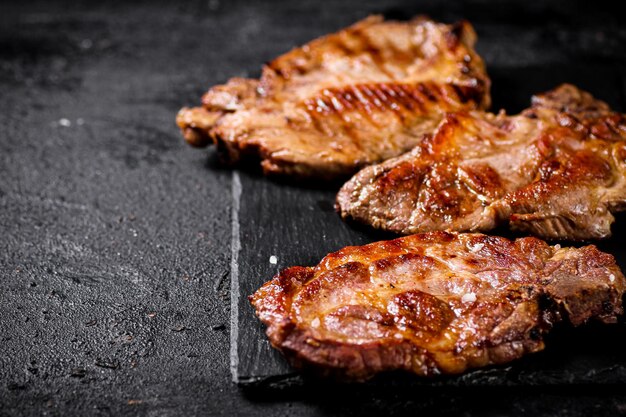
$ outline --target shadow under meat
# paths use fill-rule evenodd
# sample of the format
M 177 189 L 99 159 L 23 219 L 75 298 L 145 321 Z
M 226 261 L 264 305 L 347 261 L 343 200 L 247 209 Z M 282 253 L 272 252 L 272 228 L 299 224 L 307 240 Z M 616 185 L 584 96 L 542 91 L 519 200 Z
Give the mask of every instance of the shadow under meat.
M 358 411 L 368 415 L 400 415 L 418 412 L 457 415 L 460 410 L 486 413 L 511 412 L 511 403 L 519 402 L 522 407 L 543 402 L 542 407 L 558 407 L 558 399 L 565 401 L 587 396 L 591 399 L 603 398 L 607 400 L 626 399 L 626 368 L 613 364 L 626 363 L 626 325 L 623 320 L 619 324 L 603 325 L 592 323 L 573 330 L 570 326 L 560 326 L 546 337 L 546 350 L 530 355 L 506 365 L 480 369 L 458 376 L 423 378 L 404 372 L 392 372 L 380 375 L 364 383 L 345 383 L 298 374 L 286 380 L 240 387 L 242 393 L 249 401 L 261 403 L 278 401 L 289 402 L 297 401 L 315 406 L 324 411 L 338 415 L 353 415 Z

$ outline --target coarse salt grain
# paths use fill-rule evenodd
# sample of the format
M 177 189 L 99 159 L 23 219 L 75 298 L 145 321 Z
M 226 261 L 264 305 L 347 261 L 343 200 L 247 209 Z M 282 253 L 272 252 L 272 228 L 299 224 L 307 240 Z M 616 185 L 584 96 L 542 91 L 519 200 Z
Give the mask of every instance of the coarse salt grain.
M 320 319 L 318 318 L 316 318 L 311 321 L 311 326 L 314 328 L 318 328 L 320 325 Z
M 477 252 L 481 250 L 484 246 L 484 244 L 483 243 L 479 243 L 472 246 L 470 246 L 470 251 L 473 252 Z
M 555 246 L 554 244 L 554 248 L 555 250 L 559 250 L 561 249 L 561 245 L 560 244 L 556 244 Z
M 71 126 L 71 122 L 70 120 L 65 118 L 62 118 L 58 121 L 59 125 L 60 125 L 64 127 L 69 127 Z
M 610 282 L 612 283 L 614 282 L 616 277 L 615 276 L 614 274 L 610 274 L 609 277 Z
M 277 257 L 273 255 L 271 257 L 270 255 L 269 262 L 270 264 L 275 265 L 277 264 Z
M 475 302 L 477 299 L 476 295 L 473 293 L 467 293 L 465 294 L 464 294 L 461 300 L 464 303 L 468 303 Z

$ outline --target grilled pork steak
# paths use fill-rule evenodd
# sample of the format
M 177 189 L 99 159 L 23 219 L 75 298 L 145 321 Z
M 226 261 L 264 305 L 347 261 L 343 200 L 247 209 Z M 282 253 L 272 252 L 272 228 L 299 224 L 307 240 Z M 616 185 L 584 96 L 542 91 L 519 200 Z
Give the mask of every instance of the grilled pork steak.
M 626 209 L 626 117 L 609 109 L 608 105 L 571 85 L 564 85 L 533 99 L 532 106 L 516 117 L 475 111 L 448 114 L 436 129 L 425 135 L 423 141 L 409 153 L 362 170 L 343 186 L 337 197 L 337 208 L 343 218 L 352 218 L 375 227 L 405 234 L 437 230 L 472 231 L 487 231 L 501 224 L 508 224 L 513 229 L 551 239 L 570 239 L 577 240 L 608 237 L 614 217 L 611 213 Z
M 579 325 L 590 320 L 612 323 L 622 311 L 622 299 L 626 282 L 613 257 L 590 246 L 579 248 L 560 248 L 531 237 L 511 241 L 504 238 L 484 235 L 432 232 L 356 247 L 348 247 L 327 256 L 315 267 L 292 267 L 281 272 L 250 297 L 259 317 L 267 326 L 268 340 L 296 366 L 313 368 L 324 374 L 362 381 L 379 372 L 399 369 L 425 376 L 460 373 L 467 369 L 505 363 L 544 348 L 543 337 L 557 322 Z
M 266 173 L 330 179 L 354 174 L 360 167 L 399 155 L 409 150 L 419 142 L 422 132 L 433 129 L 441 119 L 443 112 L 465 109 L 486 108 L 489 104 L 489 82 L 482 60 L 474 51 L 475 33 L 467 21 L 452 25 L 438 24 L 422 17 L 406 23 L 385 21 L 375 15 L 341 31 L 321 38 L 293 50 L 266 65 L 259 80 L 234 78 L 224 85 L 213 87 L 202 98 L 202 107 L 184 108 L 178 114 L 177 121 L 187 141 L 194 146 L 204 146 L 211 142 L 215 143 L 226 161 L 235 163 L 244 155 L 258 156 Z

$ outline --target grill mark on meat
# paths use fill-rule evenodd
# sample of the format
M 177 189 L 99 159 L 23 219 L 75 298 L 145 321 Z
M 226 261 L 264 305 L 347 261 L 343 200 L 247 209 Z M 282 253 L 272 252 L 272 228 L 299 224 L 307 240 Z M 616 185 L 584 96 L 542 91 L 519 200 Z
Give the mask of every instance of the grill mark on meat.
M 362 115 L 366 117 L 369 122 L 373 124 L 374 127 L 378 128 L 379 125 L 372 116 L 372 111 L 371 104 L 366 98 L 362 90 L 360 85 L 355 85 L 348 87 L 350 91 L 352 91 L 356 100 L 355 101 L 356 108 L 360 113 Z
M 389 104 L 393 111 L 397 113 L 402 123 L 404 124 L 407 117 L 410 117 L 411 111 L 412 109 L 406 106 L 404 98 L 399 94 L 398 94 L 397 90 L 393 84 L 382 84 L 380 87 L 381 89 L 388 98 Z
M 456 85 L 452 85 L 452 87 L 459 101 L 463 103 L 470 101 L 474 99 L 474 97 L 471 97 L 472 90 L 464 88 L 461 86 Z
M 374 93 L 380 100 L 383 103 L 385 110 L 391 110 L 391 113 L 395 115 L 398 119 L 400 123 L 404 125 L 405 121 L 405 116 L 402 112 L 395 97 L 390 94 L 390 90 L 386 84 L 379 84 L 373 90 Z
M 446 111 L 486 108 L 490 103 L 489 90 L 490 84 L 482 61 L 473 49 L 475 35 L 471 26 L 465 23 L 455 26 L 439 24 L 423 18 L 404 23 L 383 21 L 380 17 L 369 18 L 335 34 L 328 35 L 288 52 L 265 65 L 260 80 L 231 79 L 227 84 L 213 87 L 202 97 L 203 108 L 182 109 L 177 116 L 177 122 L 189 144 L 200 147 L 214 142 L 226 163 L 237 163 L 243 154 L 259 156 L 265 173 L 333 179 L 353 174 L 361 167 L 404 153 L 420 142 L 423 130 L 438 122 Z M 459 87 L 464 93 L 455 92 Z
M 408 98 L 412 99 L 413 102 L 416 103 L 420 111 L 425 111 L 425 107 L 426 105 L 421 95 L 420 95 L 418 90 L 407 85 L 402 85 L 401 87 L 406 94 Z
M 486 231 L 507 223 L 514 230 L 532 233 L 543 238 L 583 240 L 611 236 L 612 212 L 626 210 L 626 168 L 623 155 L 626 151 L 626 117 L 610 110 L 607 105 L 571 85 L 564 85 L 533 99 L 533 107 L 516 116 L 496 115 L 477 111 L 448 113 L 431 134 L 425 134 L 420 144 L 407 154 L 364 169 L 344 185 L 338 194 L 336 206 L 342 217 L 355 219 L 375 227 L 405 234 L 437 230 Z M 429 166 L 429 171 L 422 176 L 407 177 L 409 170 Z M 616 126 L 610 131 L 595 127 L 609 125 Z
M 364 84 L 360 86 L 360 89 L 363 93 L 365 98 L 366 95 L 368 99 L 368 103 L 370 103 L 379 110 L 381 111 L 385 111 L 385 106 L 372 90 L 376 88 L 377 87 L 373 87 L 369 84 Z
M 417 107 L 420 112 L 425 112 L 426 108 L 423 106 L 421 101 L 417 100 L 413 97 L 412 92 L 415 91 L 413 86 L 406 84 L 393 84 L 390 86 L 393 91 L 396 91 L 397 103 L 404 106 L 409 112 Z
M 412 121 L 409 117 L 411 116 L 416 103 L 420 111 L 425 115 L 447 109 L 453 106 L 444 105 L 433 90 L 428 90 L 431 97 L 439 102 L 438 106 L 425 107 L 423 101 L 418 101 L 421 82 L 418 86 L 404 84 L 390 83 L 378 83 L 355 85 L 345 88 L 326 88 L 317 96 L 307 99 L 303 104 L 310 118 L 316 125 L 316 129 L 323 134 L 329 134 L 330 129 L 326 128 L 327 122 L 332 117 L 337 117 L 343 122 L 340 127 L 347 136 L 352 138 L 354 143 L 358 143 L 358 139 L 351 134 L 355 124 L 361 124 L 364 118 L 378 128 L 379 126 L 372 115 L 376 112 L 394 114 L 402 125 L 409 126 Z M 359 115 L 358 119 L 349 118 L 354 113 Z M 439 98 L 445 95 L 440 93 Z
M 437 97 L 434 93 L 429 87 L 426 83 L 422 83 L 417 86 L 418 91 L 429 100 L 432 102 L 437 102 Z
M 544 348 L 543 338 L 556 323 L 563 322 L 577 326 L 593 320 L 613 324 L 623 312 L 622 298 L 626 289 L 626 280 L 611 255 L 601 252 L 593 246 L 566 248 L 551 246 L 536 238 L 521 238 L 514 241 L 495 236 L 433 232 L 359 246 L 347 247 L 328 255 L 314 268 L 295 267 L 284 270 L 259 289 L 250 299 L 259 317 L 267 326 L 267 335 L 272 345 L 279 350 L 296 366 L 344 379 L 365 380 L 380 372 L 392 370 L 404 370 L 423 376 L 460 373 L 472 368 L 506 363 Z
M 393 91 L 394 97 L 397 101 L 398 105 L 405 109 L 406 113 L 407 112 L 411 114 L 416 107 L 415 102 L 410 96 L 405 93 L 403 85 L 395 84 L 390 84 L 385 87 Z

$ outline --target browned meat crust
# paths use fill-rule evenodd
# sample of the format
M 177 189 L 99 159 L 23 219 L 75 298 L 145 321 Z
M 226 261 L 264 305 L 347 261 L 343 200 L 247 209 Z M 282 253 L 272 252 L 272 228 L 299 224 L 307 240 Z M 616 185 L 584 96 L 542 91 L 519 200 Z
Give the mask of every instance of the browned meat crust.
M 612 213 L 626 208 L 626 117 L 609 109 L 608 105 L 571 85 L 563 85 L 556 89 L 533 98 L 533 105 L 518 116 L 495 115 L 477 111 L 448 114 L 437 128 L 425 137 L 421 144 L 405 155 L 363 169 L 342 187 L 337 197 L 337 208 L 343 218 L 352 218 L 375 227 L 404 234 L 438 230 L 473 231 L 488 231 L 500 224 L 508 224 L 513 229 L 550 239 L 569 239 L 578 240 L 609 237 L 614 219 Z
M 402 154 L 417 144 L 423 131 L 432 129 L 441 120 L 442 112 L 465 109 L 486 108 L 489 104 L 489 82 L 482 60 L 473 49 L 475 34 L 469 23 L 461 22 L 454 25 L 438 24 L 422 17 L 409 22 L 384 21 L 378 16 L 373 16 L 337 33 L 320 38 L 277 58 L 264 67 L 260 80 L 233 78 L 227 84 L 213 87 L 202 98 L 202 107 L 181 109 L 176 120 L 187 141 L 194 146 L 203 146 L 214 142 L 227 162 L 235 163 L 245 155 L 259 156 L 265 173 L 330 179 L 353 174 L 358 168 Z
M 459 373 L 471 368 L 505 363 L 544 348 L 543 337 L 558 321 L 579 325 L 591 319 L 611 324 L 622 311 L 622 299 L 626 282 L 613 257 L 589 245 L 579 249 L 550 246 L 537 238 L 523 238 L 513 241 L 494 236 L 432 232 L 356 247 L 347 247 L 326 257 L 315 267 L 292 267 L 280 273 L 250 297 L 259 317 L 267 326 L 268 340 L 296 366 L 312 368 L 323 374 L 362 381 L 382 371 L 405 370 L 424 376 Z

